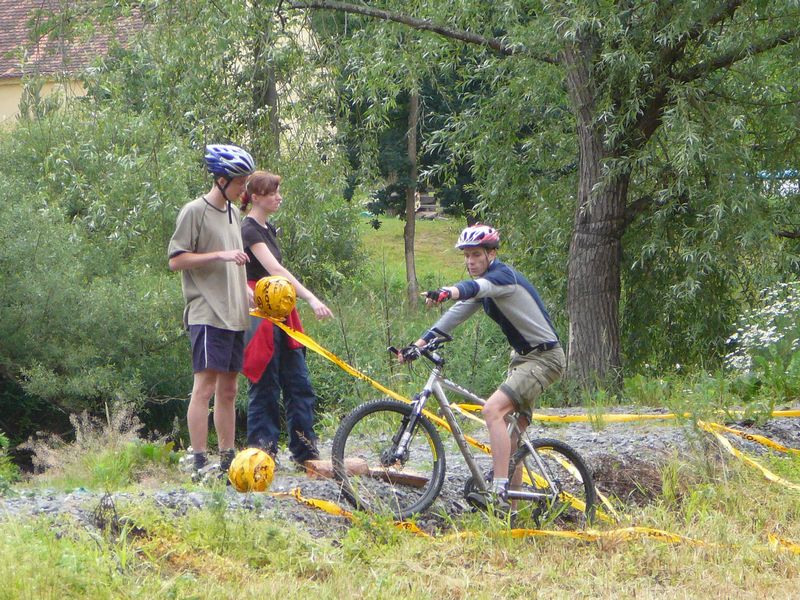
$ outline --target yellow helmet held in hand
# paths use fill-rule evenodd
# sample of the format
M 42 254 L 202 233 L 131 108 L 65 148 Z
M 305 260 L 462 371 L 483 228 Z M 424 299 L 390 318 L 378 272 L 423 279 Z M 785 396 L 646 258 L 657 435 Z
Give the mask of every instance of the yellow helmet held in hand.
M 258 311 L 268 316 L 278 319 L 285 319 L 290 314 L 296 303 L 296 291 L 293 285 L 287 278 L 277 275 L 263 277 L 256 284 L 254 292 L 254 300 Z
M 229 479 L 233 487 L 239 492 L 265 492 L 270 486 L 274 476 L 275 464 L 273 458 L 266 452 L 258 448 L 248 448 L 238 453 L 230 465 L 228 472 Z

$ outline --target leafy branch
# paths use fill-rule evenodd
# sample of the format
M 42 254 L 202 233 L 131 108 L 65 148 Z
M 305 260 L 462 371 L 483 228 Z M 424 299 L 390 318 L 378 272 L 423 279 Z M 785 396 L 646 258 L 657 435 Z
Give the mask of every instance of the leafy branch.
M 550 64 L 558 64 L 557 60 L 553 57 L 545 55 L 534 55 L 526 48 L 519 44 L 509 44 L 499 38 L 487 38 L 474 33 L 441 25 L 427 19 L 422 19 L 368 6 L 358 5 L 332 0 L 318 0 L 320 1 L 296 2 L 287 3 L 290 9 L 313 9 L 330 10 L 367 16 L 387 21 L 399 23 L 421 31 L 429 31 L 447 38 L 489 48 L 504 56 L 524 54 L 543 62 Z

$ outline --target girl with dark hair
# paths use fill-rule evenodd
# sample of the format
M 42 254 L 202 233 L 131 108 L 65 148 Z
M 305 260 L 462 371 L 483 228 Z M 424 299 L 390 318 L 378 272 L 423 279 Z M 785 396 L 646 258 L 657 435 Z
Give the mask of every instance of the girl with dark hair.
M 277 454 L 280 429 L 280 400 L 282 391 L 289 437 L 289 448 L 294 462 L 301 465 L 306 461 L 319 458 L 313 424 L 316 397 L 310 382 L 305 357 L 305 348 L 290 338 L 277 326 L 267 320 L 251 317 L 251 324 L 247 336 L 243 372 L 250 381 L 248 391 L 247 446 L 262 448 L 274 456 Z M 242 235 L 245 251 L 250 259 L 246 266 L 248 284 L 252 289 L 258 280 L 269 275 L 282 275 L 294 284 L 298 297 L 308 302 L 318 319 L 333 317 L 329 308 L 304 286 L 281 264 L 282 256 L 278 243 L 278 231 L 268 220 L 279 209 L 283 199 L 280 194 L 280 176 L 264 171 L 256 171 L 248 178 L 243 197 L 243 209 L 249 206 L 249 212 L 242 223 Z M 295 308 L 287 319 L 287 325 L 302 332 L 302 325 Z

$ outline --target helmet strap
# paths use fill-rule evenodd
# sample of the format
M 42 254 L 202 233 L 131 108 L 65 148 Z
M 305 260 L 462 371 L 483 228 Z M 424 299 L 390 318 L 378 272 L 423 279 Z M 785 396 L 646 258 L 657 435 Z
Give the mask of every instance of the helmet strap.
M 224 187 L 219 184 L 219 180 L 218 176 L 215 180 L 215 184 L 221 192 L 227 203 L 227 207 L 229 220 L 229 224 L 232 224 L 232 218 L 231 201 L 227 195 L 226 190 L 232 181 L 232 178 L 225 177 L 226 183 Z
M 232 178 L 224 177 L 226 181 L 225 185 L 221 186 L 219 183 L 219 177 L 215 177 L 215 184 L 219 189 L 222 193 L 226 201 L 231 202 L 227 195 L 226 191 L 228 187 L 232 181 Z

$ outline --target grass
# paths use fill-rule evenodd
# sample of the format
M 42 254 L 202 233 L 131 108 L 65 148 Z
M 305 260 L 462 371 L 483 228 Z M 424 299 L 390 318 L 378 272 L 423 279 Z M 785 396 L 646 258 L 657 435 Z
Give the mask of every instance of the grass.
M 229 512 L 219 489 L 208 507 L 177 515 L 140 498 L 117 505 L 99 531 L 66 515 L 0 519 L 0 598 L 260 598 L 264 597 L 469 598 L 526 598 L 536 596 L 604 598 L 791 597 L 800 584 L 800 555 L 769 547 L 769 534 L 800 542 L 800 498 L 797 492 L 763 479 L 758 473 L 712 448 L 673 459 L 663 470 L 663 493 L 646 506 L 624 506 L 619 524 L 597 523 L 598 530 L 639 525 L 680 534 L 703 544 L 669 544 L 659 540 L 608 538 L 593 542 L 545 537 L 510 538 L 505 522 L 476 513 L 450 519 L 447 530 L 432 538 L 422 538 L 394 527 L 390 519 L 359 516 L 345 533 L 316 538 L 256 500 L 257 510 Z M 13 487 L 10 494 L 30 487 L 76 485 L 97 489 L 137 489 L 154 469 L 168 481 L 180 479 L 174 461 L 164 457 L 170 448 L 142 442 L 135 437 L 136 422 L 125 406 L 109 408 L 107 420 L 75 419 L 79 439 L 69 444 L 48 443 L 36 447 L 49 470 Z M 800 482 L 800 457 L 772 457 L 761 461 L 790 481 Z M 116 463 L 114 478 L 86 466 Z
M 457 219 L 431 221 L 421 220 L 416 221 L 415 234 L 415 262 L 417 277 L 421 287 L 439 287 L 466 278 L 462 254 L 453 247 L 465 222 Z M 384 265 L 388 279 L 405 282 L 404 233 L 405 221 L 392 217 L 386 217 L 381 219 L 381 227 L 375 231 L 368 222 L 363 222 L 361 231 L 369 258 L 368 270 L 372 284 L 379 284 L 376 289 L 382 287 Z
M 536 596 L 604 598 L 791 597 L 800 584 L 800 555 L 769 546 L 769 534 L 800 543 L 800 494 L 763 479 L 760 474 L 710 447 L 693 455 L 677 456 L 662 469 L 663 493 L 644 506 L 624 506 L 619 524 L 597 523 L 597 529 L 640 526 L 676 533 L 701 543 L 675 545 L 648 538 L 606 538 L 594 542 L 546 537 L 510 538 L 505 522 L 476 513 L 449 519 L 447 529 L 433 538 L 422 538 L 394 527 L 390 519 L 360 515 L 345 532 L 318 539 L 255 499 L 256 510 L 229 512 L 219 488 L 210 506 L 177 515 L 140 498 L 119 504 L 106 517 L 100 531 L 66 515 L 0 519 L 0 598 L 209 598 L 313 597 L 419 598 L 526 598 Z M 135 489 L 155 469 L 169 481 L 179 479 L 174 461 L 164 458 L 170 449 L 136 439 L 136 422 L 126 407 L 110 407 L 106 420 L 75 419 L 80 434 L 73 444 L 39 444 L 40 464 L 52 465 L 45 472 L 11 488 L 11 494 L 29 487 L 76 485 L 97 489 Z M 800 456 L 773 457 L 761 461 L 790 481 L 800 482 Z M 116 456 L 117 472 L 111 479 L 86 466 L 113 463 Z
M 388 520 L 359 520 L 339 539 L 315 538 L 270 512 L 225 513 L 224 504 L 178 516 L 169 516 L 147 502 L 116 506 L 125 523 L 118 532 L 94 533 L 66 517 L 4 520 L 0 525 L 0 575 L 4 582 L 0 598 L 245 598 L 313 596 L 317 598 L 433 598 L 528 598 L 535 596 L 606 598 L 792 597 L 800 584 L 800 556 L 768 548 L 767 533 L 800 540 L 800 505 L 796 496 L 734 464 L 696 469 L 693 486 L 642 508 L 628 508 L 622 524 L 647 526 L 674 532 L 708 543 L 702 546 L 669 544 L 651 539 L 583 541 L 538 537 L 511 539 L 502 523 L 475 514 L 453 524 L 455 531 L 430 540 L 394 528 Z

